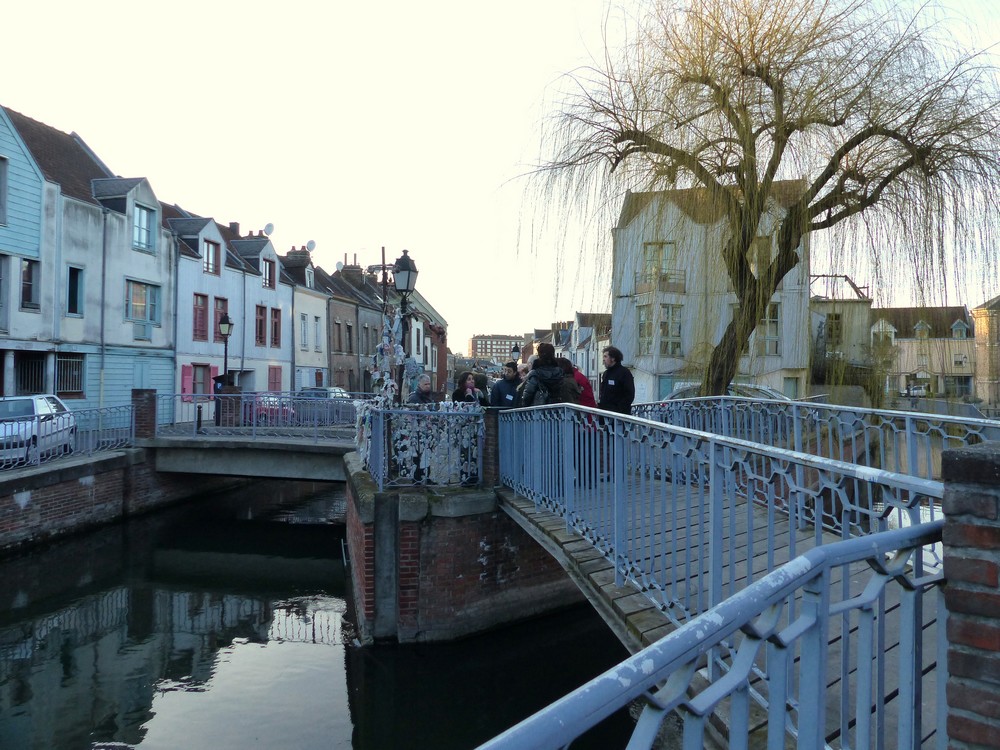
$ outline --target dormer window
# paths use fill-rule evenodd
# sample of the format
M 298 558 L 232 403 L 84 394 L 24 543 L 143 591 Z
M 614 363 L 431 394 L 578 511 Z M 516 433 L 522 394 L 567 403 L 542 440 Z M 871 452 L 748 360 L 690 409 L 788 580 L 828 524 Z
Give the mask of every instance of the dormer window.
M 957 321 L 951 326 L 953 339 L 963 340 L 968 338 L 968 325 L 961 320 Z
M 920 321 L 915 327 L 916 338 L 920 340 L 928 340 L 930 331 L 930 326 L 924 321 Z
M 305 276 L 306 286 L 311 289 L 315 288 L 314 287 L 314 270 L 311 268 L 305 268 Z
M 203 269 L 205 273 L 216 275 L 220 275 L 220 269 L 221 249 L 219 243 L 209 241 L 205 240 L 203 250 Z
M 153 229 L 155 226 L 155 212 L 150 208 L 136 204 L 134 211 L 133 238 L 133 248 L 141 251 L 150 252 L 154 252 L 153 235 Z
M 261 266 L 262 276 L 262 286 L 265 288 L 274 289 L 276 284 L 275 277 L 275 260 L 264 259 Z

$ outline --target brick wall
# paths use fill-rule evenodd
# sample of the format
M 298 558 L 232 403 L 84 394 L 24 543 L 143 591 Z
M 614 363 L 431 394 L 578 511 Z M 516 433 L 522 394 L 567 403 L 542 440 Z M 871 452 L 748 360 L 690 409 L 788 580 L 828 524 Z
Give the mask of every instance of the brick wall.
M 942 469 L 945 486 L 944 508 L 945 518 L 944 541 L 945 600 L 949 613 L 947 631 L 948 639 L 947 730 L 951 748 L 1000 748 L 1000 443 L 987 443 L 978 446 L 944 453 Z
M 366 643 L 375 639 L 376 618 L 380 637 L 393 637 L 400 642 L 449 640 L 554 610 L 582 600 L 582 595 L 557 562 L 498 507 L 494 489 L 426 491 L 422 488 L 408 488 L 403 492 L 379 493 L 355 454 L 344 457 L 347 470 L 347 538 L 352 576 L 354 608 L 359 638 Z M 392 517 L 397 533 L 384 533 L 375 527 Z M 375 504 L 394 503 L 397 513 L 375 513 Z M 378 540 L 395 539 L 395 550 L 377 549 Z M 394 590 L 376 589 L 376 581 Z
M 208 478 L 200 475 L 158 474 L 143 448 L 45 464 L 35 468 L 5 472 L 0 479 L 0 553 L 6 553 L 44 541 L 116 521 L 124 517 L 148 511 L 201 494 L 241 486 L 249 480 L 228 477 Z

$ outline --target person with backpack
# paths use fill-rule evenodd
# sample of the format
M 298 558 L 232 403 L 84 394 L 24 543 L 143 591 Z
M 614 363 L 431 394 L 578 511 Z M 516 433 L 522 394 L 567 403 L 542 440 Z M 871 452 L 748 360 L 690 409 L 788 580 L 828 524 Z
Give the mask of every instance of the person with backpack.
M 537 348 L 537 356 L 525 381 L 522 393 L 521 406 L 534 406 L 560 403 L 564 372 L 555 359 L 555 350 L 553 345 L 549 343 L 540 343 Z

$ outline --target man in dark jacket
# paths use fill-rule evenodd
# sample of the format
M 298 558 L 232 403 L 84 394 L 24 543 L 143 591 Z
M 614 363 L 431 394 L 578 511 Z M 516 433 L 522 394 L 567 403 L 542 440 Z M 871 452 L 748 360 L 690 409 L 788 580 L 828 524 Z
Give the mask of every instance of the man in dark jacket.
M 554 345 L 547 343 L 540 343 L 537 348 L 538 354 L 524 383 L 521 393 L 521 406 L 525 407 L 552 404 L 561 402 L 561 393 L 563 377 L 563 369 L 555 362 Z
M 635 395 L 633 376 L 629 370 L 621 364 L 622 352 L 614 346 L 608 346 L 603 351 L 603 362 L 606 368 L 600 377 L 599 396 L 599 408 L 627 415 L 629 414 Z
M 495 383 L 490 395 L 490 406 L 501 409 L 516 408 L 520 406 L 520 394 L 518 390 L 520 383 L 515 362 L 511 361 L 506 363 L 503 368 L 502 379 Z

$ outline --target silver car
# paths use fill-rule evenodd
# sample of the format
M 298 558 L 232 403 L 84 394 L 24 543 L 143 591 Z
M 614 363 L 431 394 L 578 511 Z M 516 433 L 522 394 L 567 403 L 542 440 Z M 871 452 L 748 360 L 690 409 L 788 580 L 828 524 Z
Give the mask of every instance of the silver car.
M 53 395 L 32 395 L 0 398 L 0 468 L 37 464 L 42 458 L 68 454 L 75 449 L 77 426 L 75 417 L 62 400 Z

